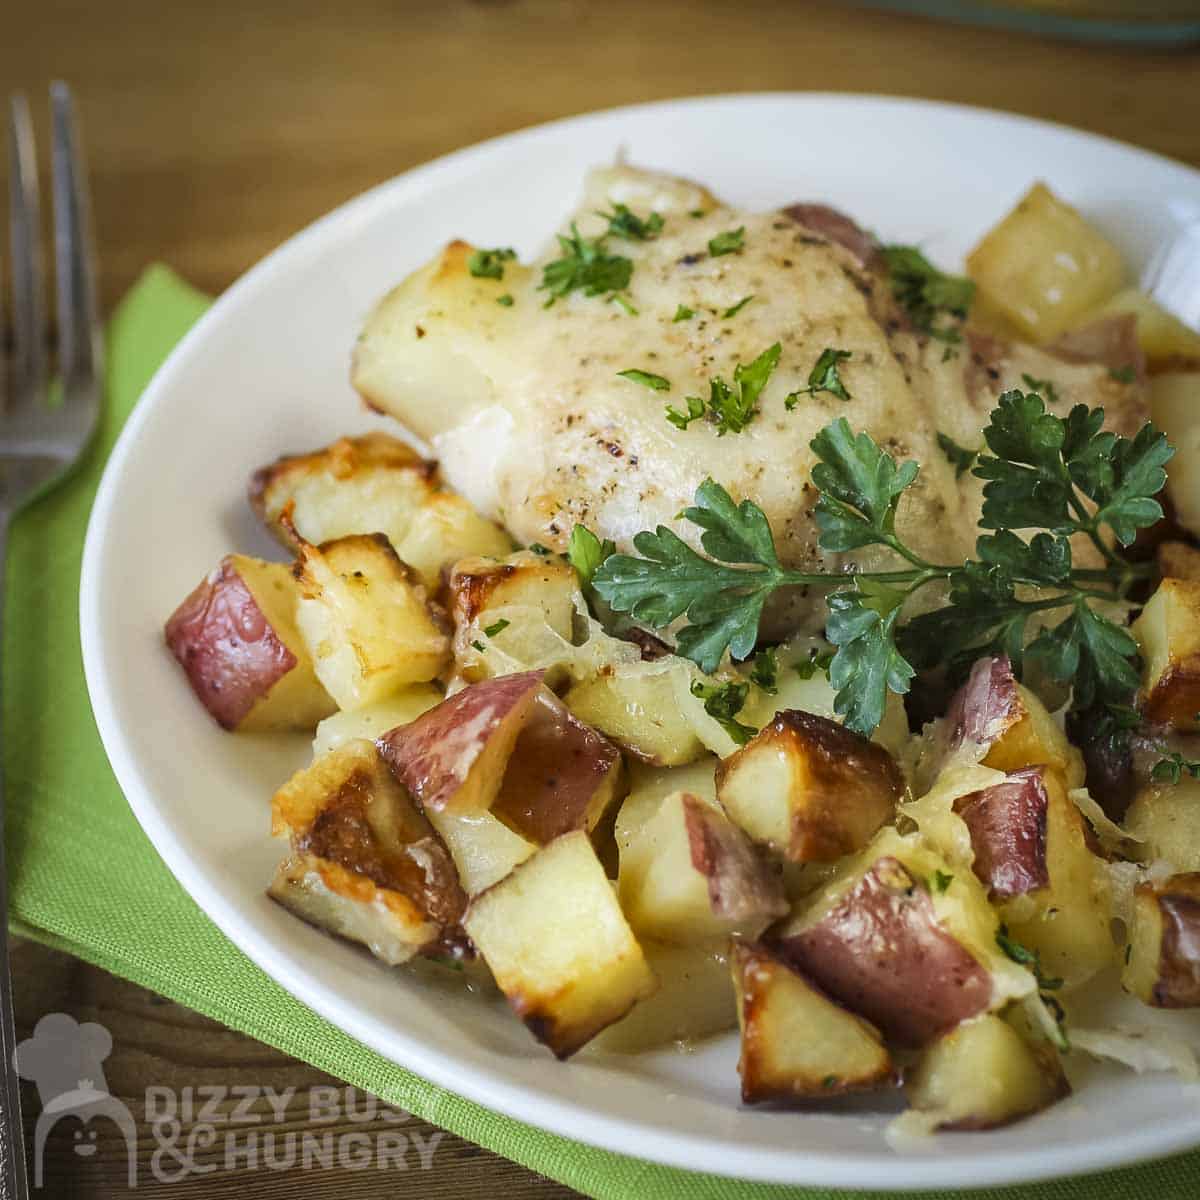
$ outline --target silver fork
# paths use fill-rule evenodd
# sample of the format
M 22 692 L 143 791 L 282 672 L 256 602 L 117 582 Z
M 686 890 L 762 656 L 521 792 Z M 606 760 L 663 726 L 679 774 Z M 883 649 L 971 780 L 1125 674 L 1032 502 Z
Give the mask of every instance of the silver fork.
M 96 273 L 85 170 L 70 91 L 63 82 L 51 84 L 52 168 L 57 334 L 52 358 L 46 331 L 35 146 L 28 105 L 23 94 L 11 98 L 9 126 L 9 158 L 12 356 L 6 382 L 0 336 L 0 630 L 3 617 L 4 572 L 9 524 L 14 514 L 34 497 L 56 486 L 83 457 L 100 413 L 101 340 L 96 297 Z M 28 1200 L 28 1185 L 15 1056 L 15 1030 L 8 945 L 7 883 L 4 861 L 3 779 L 0 773 L 0 1200 Z

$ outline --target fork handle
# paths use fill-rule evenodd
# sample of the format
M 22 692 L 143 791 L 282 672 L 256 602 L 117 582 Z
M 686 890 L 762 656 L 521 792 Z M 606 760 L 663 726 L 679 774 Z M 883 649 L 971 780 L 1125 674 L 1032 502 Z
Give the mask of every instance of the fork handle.
M 11 968 L 9 956 L 7 875 L 5 857 L 5 820 L 2 725 L 0 725 L 0 1200 L 29 1200 L 24 1131 L 21 1115 L 20 1086 L 15 1060 L 16 1037 Z M 3 619 L 9 514 L 0 511 L 0 631 L 4 630 Z

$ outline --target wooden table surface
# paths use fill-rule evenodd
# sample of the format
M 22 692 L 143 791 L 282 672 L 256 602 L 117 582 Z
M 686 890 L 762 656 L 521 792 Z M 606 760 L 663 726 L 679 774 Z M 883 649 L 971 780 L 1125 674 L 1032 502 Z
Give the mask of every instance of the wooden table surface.
M 110 307 L 149 261 L 166 260 L 203 288 L 217 292 L 285 238 L 345 199 L 424 160 L 480 139 L 573 112 L 681 95 L 744 90 L 809 89 L 914 95 L 1006 109 L 1080 126 L 1200 165 L 1200 124 L 1195 117 L 1200 51 L 1153 51 L 1071 44 L 799 0 L 698 3 L 681 0 L 443 0 L 439 3 L 219 0 L 187 5 L 145 0 L 38 0 L 9 6 L 0 22 L 0 90 L 26 89 L 45 132 L 44 91 L 51 77 L 66 78 L 77 90 L 90 155 L 105 304 Z M 313 1089 L 333 1085 L 319 1072 L 62 955 L 26 944 L 15 952 L 20 1020 L 25 1033 L 44 1012 L 63 1011 L 107 1025 L 116 1043 L 107 1083 L 139 1113 L 146 1086 L 295 1087 L 282 1129 L 307 1129 Z M 139 1127 L 140 1195 L 397 1197 L 532 1200 L 575 1194 L 413 1119 L 396 1127 L 408 1137 L 403 1169 L 359 1170 L 353 1162 L 319 1169 L 249 1170 L 240 1162 L 169 1186 L 149 1174 L 154 1144 L 146 1125 Z M 123 1146 L 113 1130 L 102 1133 L 97 1154 L 79 1157 L 73 1130 L 52 1134 L 47 1161 L 48 1194 L 94 1197 L 126 1196 Z M 346 1118 L 332 1127 L 340 1134 L 360 1128 Z

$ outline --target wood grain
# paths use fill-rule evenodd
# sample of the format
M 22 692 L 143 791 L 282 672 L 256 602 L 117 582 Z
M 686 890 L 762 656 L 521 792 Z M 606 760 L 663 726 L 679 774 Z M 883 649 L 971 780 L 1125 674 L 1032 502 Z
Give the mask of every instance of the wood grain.
M 208 1 L 193 6 L 145 0 L 42 0 L 7 7 L 0 24 L 0 89 L 28 91 L 46 145 L 45 89 L 51 78 L 66 78 L 77 90 L 91 166 L 105 305 L 111 307 L 149 261 L 164 259 L 209 292 L 223 289 L 262 255 L 333 206 L 411 166 L 480 139 L 571 113 L 674 96 L 728 91 L 805 89 L 913 95 L 1005 109 L 1080 126 L 1200 165 L 1200 132 L 1194 100 L 1200 53 L 1079 45 L 798 0 L 696 3 L 692 0 L 442 0 L 438 4 L 383 0 Z M 298 1088 L 282 1129 L 303 1132 L 313 1089 L 334 1083 L 309 1067 L 85 965 L 28 944 L 16 951 L 18 1002 L 25 1033 L 45 1012 L 62 1011 L 107 1025 L 116 1043 L 107 1083 L 137 1112 L 147 1085 Z M 572 1193 L 447 1134 L 435 1149 L 432 1170 L 217 1171 L 170 1187 L 147 1174 L 156 1143 L 144 1121 L 138 1141 L 142 1196 L 397 1197 L 547 1200 Z M 86 1160 L 76 1156 L 70 1128 L 51 1135 L 46 1194 L 88 1198 L 125 1196 L 124 1152 L 116 1127 L 100 1129 L 100 1152 Z M 416 1121 L 398 1126 L 429 1141 L 439 1131 Z

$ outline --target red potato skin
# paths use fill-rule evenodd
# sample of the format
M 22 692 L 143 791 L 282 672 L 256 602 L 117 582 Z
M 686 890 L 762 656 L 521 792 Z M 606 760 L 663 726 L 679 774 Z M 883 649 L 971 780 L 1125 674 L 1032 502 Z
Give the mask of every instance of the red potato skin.
M 694 796 L 684 796 L 683 808 L 692 865 L 707 881 L 711 909 L 716 916 L 735 921 L 754 918 L 766 914 L 777 917 L 785 915 L 788 909 L 780 877 L 767 869 L 749 839 L 736 827 Z
M 514 712 L 531 704 L 542 682 L 542 670 L 493 678 L 471 685 L 421 715 L 413 722 L 390 731 L 376 740 L 377 747 L 395 776 L 423 808 L 437 811 L 446 807 L 505 720 L 512 719 Z
M 804 227 L 849 251 L 865 267 L 878 265 L 878 244 L 872 236 L 861 228 L 853 219 L 836 209 L 820 203 L 798 203 L 789 206 L 783 210 L 786 215 Z
M 1104 318 L 1079 329 L 1062 334 L 1048 349 L 1050 353 L 1070 363 L 1098 363 L 1115 370 L 1133 366 L 1137 385 L 1144 383 L 1146 368 L 1145 358 L 1137 336 L 1137 317 L 1132 314 L 1122 314 Z
M 1164 1008 L 1190 1008 L 1200 1006 L 1200 896 L 1167 891 L 1158 898 L 1163 924 L 1161 955 L 1164 979 L 1156 991 L 1156 998 Z
M 961 798 L 954 806 L 968 827 L 975 856 L 973 866 L 974 873 L 989 890 L 989 899 L 1002 901 L 1049 885 L 1046 857 L 1046 834 L 1048 798 L 1044 785 L 1042 767 L 1030 767 L 1009 774 L 1004 782 Z
M 297 659 L 278 637 L 227 556 L 171 615 L 164 628 L 166 643 L 185 672 L 192 687 L 202 704 L 224 729 L 234 730 L 280 678 L 296 667 Z
M 779 948 L 784 957 L 835 999 L 875 1024 L 888 1039 L 905 1046 L 923 1046 L 966 1019 L 986 1010 L 993 988 L 988 971 L 937 923 L 930 898 L 898 860 L 889 856 L 879 859 L 818 924 L 781 941 Z
M 542 846 L 563 834 L 586 827 L 590 802 L 611 772 L 617 768 L 621 757 L 618 748 L 589 726 L 579 721 L 549 692 L 541 692 L 515 745 L 497 798 L 491 812 L 528 840 Z
M 952 699 L 946 718 L 952 750 L 970 741 L 982 745 L 992 745 L 1021 719 L 1022 714 L 1016 680 L 1009 659 L 1003 655 L 976 660 L 967 680 Z

